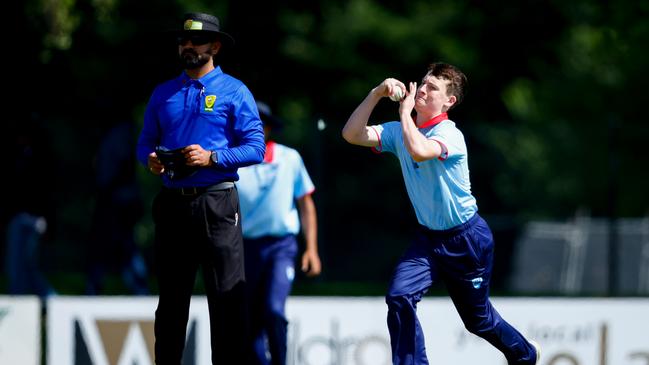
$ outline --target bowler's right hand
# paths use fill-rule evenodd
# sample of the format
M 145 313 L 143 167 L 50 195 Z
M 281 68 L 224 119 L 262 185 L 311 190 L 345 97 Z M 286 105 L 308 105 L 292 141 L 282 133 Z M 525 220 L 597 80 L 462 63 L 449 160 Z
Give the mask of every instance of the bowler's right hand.
M 156 175 L 160 175 L 164 170 L 164 166 L 160 160 L 155 152 L 151 152 L 148 156 L 148 165 L 149 171 Z
M 380 97 L 389 97 L 395 94 L 397 88 L 400 88 L 404 95 L 406 95 L 406 85 L 402 82 L 396 79 L 392 78 L 387 78 L 380 84 L 374 88 L 374 93 Z

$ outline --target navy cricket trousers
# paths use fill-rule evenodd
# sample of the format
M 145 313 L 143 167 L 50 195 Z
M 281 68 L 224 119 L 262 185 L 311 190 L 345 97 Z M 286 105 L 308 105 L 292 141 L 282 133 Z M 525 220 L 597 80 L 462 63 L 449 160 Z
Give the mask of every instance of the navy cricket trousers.
M 491 231 L 486 222 L 477 214 L 468 221 L 452 229 L 441 231 L 434 231 L 421 227 L 416 239 L 400 260 L 394 271 L 386 299 L 388 307 L 388 327 L 390 331 L 393 365 L 420 365 L 429 363 L 426 354 L 423 331 L 416 314 L 417 304 L 435 281 L 442 280 L 445 284 L 454 305 L 468 331 L 485 339 L 502 352 L 510 365 L 533 365 L 536 360 L 535 350 L 529 342 L 514 328 L 501 317 L 491 304 L 489 297 L 489 286 L 492 268 L 494 243 Z
M 251 333 L 253 338 L 253 357 L 251 364 L 258 365 L 285 365 L 287 353 L 287 338 L 288 322 L 285 312 L 285 304 L 290 293 L 294 277 L 295 260 L 298 252 L 298 245 L 295 235 L 290 234 L 282 237 L 274 237 L 268 236 L 255 239 L 244 239 L 245 251 L 246 286 L 249 304 Z M 267 351 L 270 355 L 270 362 L 267 356 Z

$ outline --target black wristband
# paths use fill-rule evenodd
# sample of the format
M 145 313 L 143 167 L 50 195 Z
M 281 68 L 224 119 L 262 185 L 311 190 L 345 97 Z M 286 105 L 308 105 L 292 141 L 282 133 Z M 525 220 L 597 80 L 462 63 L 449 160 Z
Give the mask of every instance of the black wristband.
M 210 159 L 215 167 L 218 163 L 218 157 L 215 151 L 211 151 Z

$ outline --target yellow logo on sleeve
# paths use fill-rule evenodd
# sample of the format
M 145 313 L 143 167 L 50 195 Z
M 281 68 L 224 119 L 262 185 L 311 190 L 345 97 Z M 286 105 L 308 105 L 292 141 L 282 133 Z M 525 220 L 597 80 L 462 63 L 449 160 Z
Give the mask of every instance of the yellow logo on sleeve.
M 204 111 L 212 112 L 213 111 L 213 107 L 216 100 L 216 95 L 207 95 L 205 96 Z

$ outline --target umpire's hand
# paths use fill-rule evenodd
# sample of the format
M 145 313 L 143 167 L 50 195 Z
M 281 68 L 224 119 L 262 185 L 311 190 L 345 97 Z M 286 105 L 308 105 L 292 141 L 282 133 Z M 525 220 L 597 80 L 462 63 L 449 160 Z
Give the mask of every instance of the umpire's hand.
M 156 175 L 160 175 L 164 171 L 164 167 L 163 165 L 157 156 L 156 152 L 151 152 L 148 156 L 148 167 L 150 171 L 151 172 Z
M 185 147 L 181 151 L 184 155 L 186 160 L 186 164 L 189 166 L 204 167 L 212 165 L 211 155 L 211 151 L 203 149 L 199 144 L 194 144 Z

